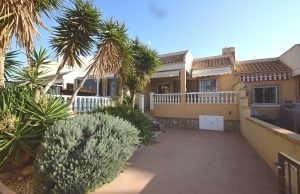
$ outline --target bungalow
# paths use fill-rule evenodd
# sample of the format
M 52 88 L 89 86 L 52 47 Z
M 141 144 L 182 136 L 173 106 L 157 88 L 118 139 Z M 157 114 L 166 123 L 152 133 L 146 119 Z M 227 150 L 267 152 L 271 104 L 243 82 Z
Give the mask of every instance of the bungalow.
M 277 58 L 258 59 L 245 61 L 236 61 L 235 56 L 235 47 L 222 48 L 222 55 L 199 58 L 194 59 L 189 50 L 165 54 L 159 56 L 163 65 L 157 70 L 158 72 L 151 79 L 150 83 L 143 93 L 144 97 L 144 109 L 149 110 L 149 112 L 168 127 L 212 129 L 230 131 L 239 131 L 239 105 L 238 91 L 234 91 L 234 86 L 240 81 L 245 82 L 245 87 L 248 99 L 248 106 L 265 117 L 273 120 L 278 118 L 280 104 L 286 101 L 299 102 L 300 76 L 300 45 L 296 45 Z M 80 91 L 79 96 L 113 96 L 117 94 L 118 88 L 118 80 L 111 75 L 108 75 L 99 82 L 95 82 L 92 78 L 86 81 L 82 90 Z M 59 85 L 61 94 L 70 95 L 85 73 L 78 69 L 72 70 L 64 69 L 56 83 Z M 85 64 L 88 65 L 89 58 L 84 58 Z M 54 64 L 58 64 L 60 59 Z
M 158 76 L 154 76 L 145 94 L 145 108 L 149 108 L 154 116 L 159 118 L 166 126 L 183 128 L 198 127 L 198 121 L 202 119 L 219 119 L 224 120 L 224 130 L 238 130 L 237 124 L 239 117 L 237 106 L 237 93 L 233 91 L 234 85 L 241 81 L 245 83 L 246 92 L 249 99 L 248 104 L 253 110 L 253 115 L 258 114 L 260 119 L 273 121 L 278 119 L 280 104 L 286 101 L 299 102 L 300 75 L 300 45 L 296 45 L 279 57 L 244 61 L 235 61 L 235 48 L 233 47 L 222 49 L 222 55 L 202 58 L 190 60 L 191 56 L 189 51 L 177 52 L 159 56 L 164 66 L 158 69 Z M 188 126 L 190 122 L 194 126 Z M 212 124 L 215 121 L 210 120 Z

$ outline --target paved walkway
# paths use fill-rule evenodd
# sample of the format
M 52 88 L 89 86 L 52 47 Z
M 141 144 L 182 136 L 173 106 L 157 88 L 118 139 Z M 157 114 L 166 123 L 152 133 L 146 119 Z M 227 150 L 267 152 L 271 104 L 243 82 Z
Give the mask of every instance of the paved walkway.
M 97 194 L 103 193 L 108 194 L 272 194 L 277 193 L 277 178 L 275 174 L 244 138 L 240 133 L 182 129 L 166 129 L 166 132 L 157 138 L 161 143 L 146 147 L 142 147 L 136 152 L 131 160 L 132 164 L 129 169 L 124 172 L 112 182 L 107 184 L 92 193 Z

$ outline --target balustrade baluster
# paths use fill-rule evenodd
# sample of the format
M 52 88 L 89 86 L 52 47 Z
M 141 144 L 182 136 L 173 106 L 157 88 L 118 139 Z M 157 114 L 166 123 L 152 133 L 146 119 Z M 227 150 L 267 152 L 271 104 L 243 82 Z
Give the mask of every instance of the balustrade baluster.
M 208 94 L 209 100 L 209 105 L 211 102 L 212 94 L 210 94 L 212 93 Z
M 228 96 L 226 92 L 225 95 L 225 103 L 228 103 Z
M 97 98 L 93 98 L 92 103 L 93 101 L 92 106 L 92 110 L 96 109 L 97 108 L 97 104 L 96 103 Z
M 224 103 L 224 96 L 221 92 L 221 103 Z
M 90 107 L 91 99 L 90 98 L 86 98 L 86 111 L 90 111 Z
M 187 103 L 190 103 L 190 94 L 187 94 Z
M 232 100 L 232 93 L 230 93 L 229 96 L 230 96 L 229 103 L 233 103 Z
M 77 111 L 77 105 L 78 101 L 77 103 L 78 99 L 76 96 L 74 102 L 72 105 L 72 109 L 75 111 Z
M 87 106 L 86 102 L 86 98 L 82 98 L 83 103 L 82 110 L 82 111 L 86 111 L 86 104 Z
M 216 94 L 212 94 L 212 103 L 215 104 L 215 102 Z
M 234 103 L 237 103 L 236 98 L 237 100 L 237 93 L 234 93 Z
M 80 97 L 78 97 L 78 106 L 77 111 L 80 112 L 82 108 L 82 102 Z

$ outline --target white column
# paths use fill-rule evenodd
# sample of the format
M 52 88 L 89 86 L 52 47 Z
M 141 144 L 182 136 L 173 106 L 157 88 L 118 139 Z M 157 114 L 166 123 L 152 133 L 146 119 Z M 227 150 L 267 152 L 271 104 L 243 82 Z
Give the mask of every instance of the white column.
M 144 113 L 144 95 L 140 94 L 139 97 L 139 109 L 142 110 L 140 111 Z
M 153 110 L 154 98 L 154 92 L 150 92 L 150 110 Z
M 97 92 L 96 96 L 99 97 L 100 96 L 99 93 L 99 80 L 97 80 Z

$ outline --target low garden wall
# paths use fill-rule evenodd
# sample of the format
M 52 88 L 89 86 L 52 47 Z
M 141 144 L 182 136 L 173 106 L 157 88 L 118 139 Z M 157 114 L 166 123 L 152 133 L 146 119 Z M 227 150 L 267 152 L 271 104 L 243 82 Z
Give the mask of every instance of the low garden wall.
M 244 137 L 259 154 L 277 175 L 278 168 L 273 163 L 278 161 L 278 154 L 280 151 L 296 160 L 300 161 L 300 135 L 293 132 L 265 122 L 257 119 L 250 116 L 251 107 L 248 106 L 248 97 L 246 97 L 246 93 L 243 82 L 240 82 L 234 86 L 235 91 L 239 91 L 239 101 L 240 125 L 240 132 Z
M 277 174 L 278 168 L 273 163 L 278 161 L 278 152 L 282 152 L 296 160 L 300 161 L 300 135 L 265 122 L 252 117 L 246 116 L 244 121 L 241 127 L 241 133 L 245 138 L 267 163 L 272 169 Z
M 165 124 L 165 127 L 175 128 L 184 129 L 199 129 L 199 119 L 180 118 L 172 118 L 160 117 L 156 117 L 161 123 Z M 231 132 L 239 132 L 240 128 L 240 123 L 239 121 L 225 120 L 224 121 L 224 131 Z

